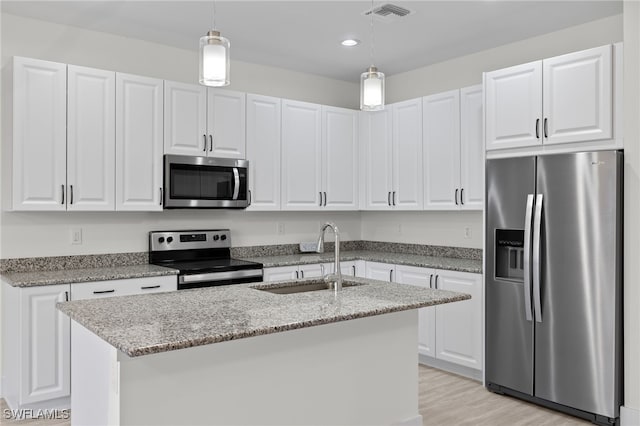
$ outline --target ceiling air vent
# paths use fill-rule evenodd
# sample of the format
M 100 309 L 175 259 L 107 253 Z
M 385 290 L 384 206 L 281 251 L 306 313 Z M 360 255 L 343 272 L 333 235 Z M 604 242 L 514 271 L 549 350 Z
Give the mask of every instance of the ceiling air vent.
M 409 15 L 413 13 L 413 11 L 407 9 L 393 4 L 388 3 L 381 6 L 376 7 L 372 9 L 369 9 L 362 14 L 365 16 L 370 16 L 372 12 L 375 18 L 382 21 L 389 21 L 404 17 Z

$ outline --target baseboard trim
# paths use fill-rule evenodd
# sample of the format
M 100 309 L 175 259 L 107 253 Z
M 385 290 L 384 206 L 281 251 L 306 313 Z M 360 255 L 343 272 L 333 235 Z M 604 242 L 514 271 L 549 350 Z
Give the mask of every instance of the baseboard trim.
M 419 363 L 442 370 L 469 378 L 477 381 L 482 382 L 483 378 L 483 371 L 474 369 L 467 367 L 458 365 L 450 362 L 441 360 L 431 357 L 419 354 Z
M 620 426 L 640 426 L 640 410 L 624 406 L 621 406 L 620 411 Z
M 393 426 L 422 426 L 423 424 L 423 418 L 420 414 L 416 416 L 402 421 L 397 423 L 394 423 Z

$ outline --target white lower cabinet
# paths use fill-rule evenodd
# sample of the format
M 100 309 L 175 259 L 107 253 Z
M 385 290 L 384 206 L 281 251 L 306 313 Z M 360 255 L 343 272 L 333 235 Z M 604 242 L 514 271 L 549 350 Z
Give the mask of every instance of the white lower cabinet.
M 483 340 L 482 317 L 482 275 L 478 274 L 400 265 L 393 265 L 374 262 L 366 262 L 366 278 L 376 279 L 429 288 L 467 293 L 473 297 L 469 300 L 419 309 L 419 320 L 418 352 L 422 355 L 477 370 L 481 370 L 483 366 L 482 344 Z
M 320 264 L 307 264 L 288 266 L 264 268 L 263 273 L 263 281 L 267 282 L 318 277 L 334 273 L 334 262 L 327 262 Z M 365 261 L 346 261 L 341 263 L 341 272 L 343 276 L 356 276 L 363 277 L 364 273 Z
M 57 310 L 56 303 L 71 299 L 75 300 L 118 295 L 127 295 L 177 290 L 177 277 L 173 276 L 151 277 L 85 283 L 22 287 L 13 287 L 6 283 L 2 283 L 2 369 L 3 379 L 2 388 L 3 396 L 11 409 L 62 409 L 70 407 L 70 368 L 71 326 L 69 317 Z

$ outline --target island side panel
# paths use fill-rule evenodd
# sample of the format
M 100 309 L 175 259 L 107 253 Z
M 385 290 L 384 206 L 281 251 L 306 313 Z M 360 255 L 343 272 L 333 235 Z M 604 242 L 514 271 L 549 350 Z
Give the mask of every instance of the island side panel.
M 71 424 L 80 426 L 119 425 L 119 403 L 118 387 L 119 373 L 118 350 L 75 321 L 71 320 L 71 333 L 72 337 L 71 354 L 72 365 L 71 372 Z
M 199 425 L 259 424 L 263 425 L 360 424 L 374 425 L 421 424 L 418 408 L 417 309 L 208 345 L 132 358 L 119 352 L 120 370 L 120 425 L 170 425 L 182 424 Z

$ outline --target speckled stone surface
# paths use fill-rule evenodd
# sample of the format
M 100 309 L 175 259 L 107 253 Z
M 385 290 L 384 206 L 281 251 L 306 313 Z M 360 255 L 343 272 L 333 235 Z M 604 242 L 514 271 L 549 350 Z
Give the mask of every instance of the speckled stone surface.
M 235 258 L 242 258 L 268 256 L 293 255 L 300 254 L 299 244 L 282 244 L 278 245 L 266 245 L 258 246 L 236 247 L 231 247 L 231 256 Z M 357 250 L 362 249 L 362 241 L 343 241 L 340 246 L 342 251 Z M 324 244 L 325 251 L 332 251 L 334 247 L 334 243 L 331 241 L 328 235 Z
M 475 273 L 482 273 L 482 260 L 477 260 L 446 257 L 429 256 L 412 254 L 394 253 L 378 251 L 355 250 L 357 251 L 341 251 L 341 261 L 346 261 L 361 260 L 420 267 Z M 303 264 L 311 264 L 329 262 L 333 262 L 334 254 L 326 251 L 321 254 L 305 254 L 274 256 L 268 256 L 244 258 L 244 260 L 262 263 L 265 268 L 271 267 L 288 266 Z
M 65 256 L 24 258 L 8 259 L 0 259 L 0 272 L 18 272 L 65 270 L 95 268 L 107 268 L 116 266 L 135 265 L 143 265 L 148 263 L 148 252 L 135 252 L 133 253 L 123 253 L 91 255 Z
M 179 272 L 173 269 L 147 264 L 142 265 L 134 265 L 104 268 L 70 269 L 64 270 L 44 271 L 5 273 L 1 275 L 3 280 L 14 287 L 28 287 L 72 283 L 138 278 L 171 275 L 175 275 Z
M 297 329 L 463 300 L 471 298 L 467 294 L 357 278 L 349 280 L 364 284 L 345 288 L 336 296 L 333 290 L 324 290 L 292 294 L 275 294 L 251 288 L 257 286 L 275 287 L 284 283 L 259 283 L 226 286 L 133 296 L 127 296 L 59 303 L 57 308 L 122 352 L 133 357 Z M 319 280 L 308 279 L 299 282 L 313 283 Z M 283 285 L 292 285 L 296 282 L 288 281 Z

